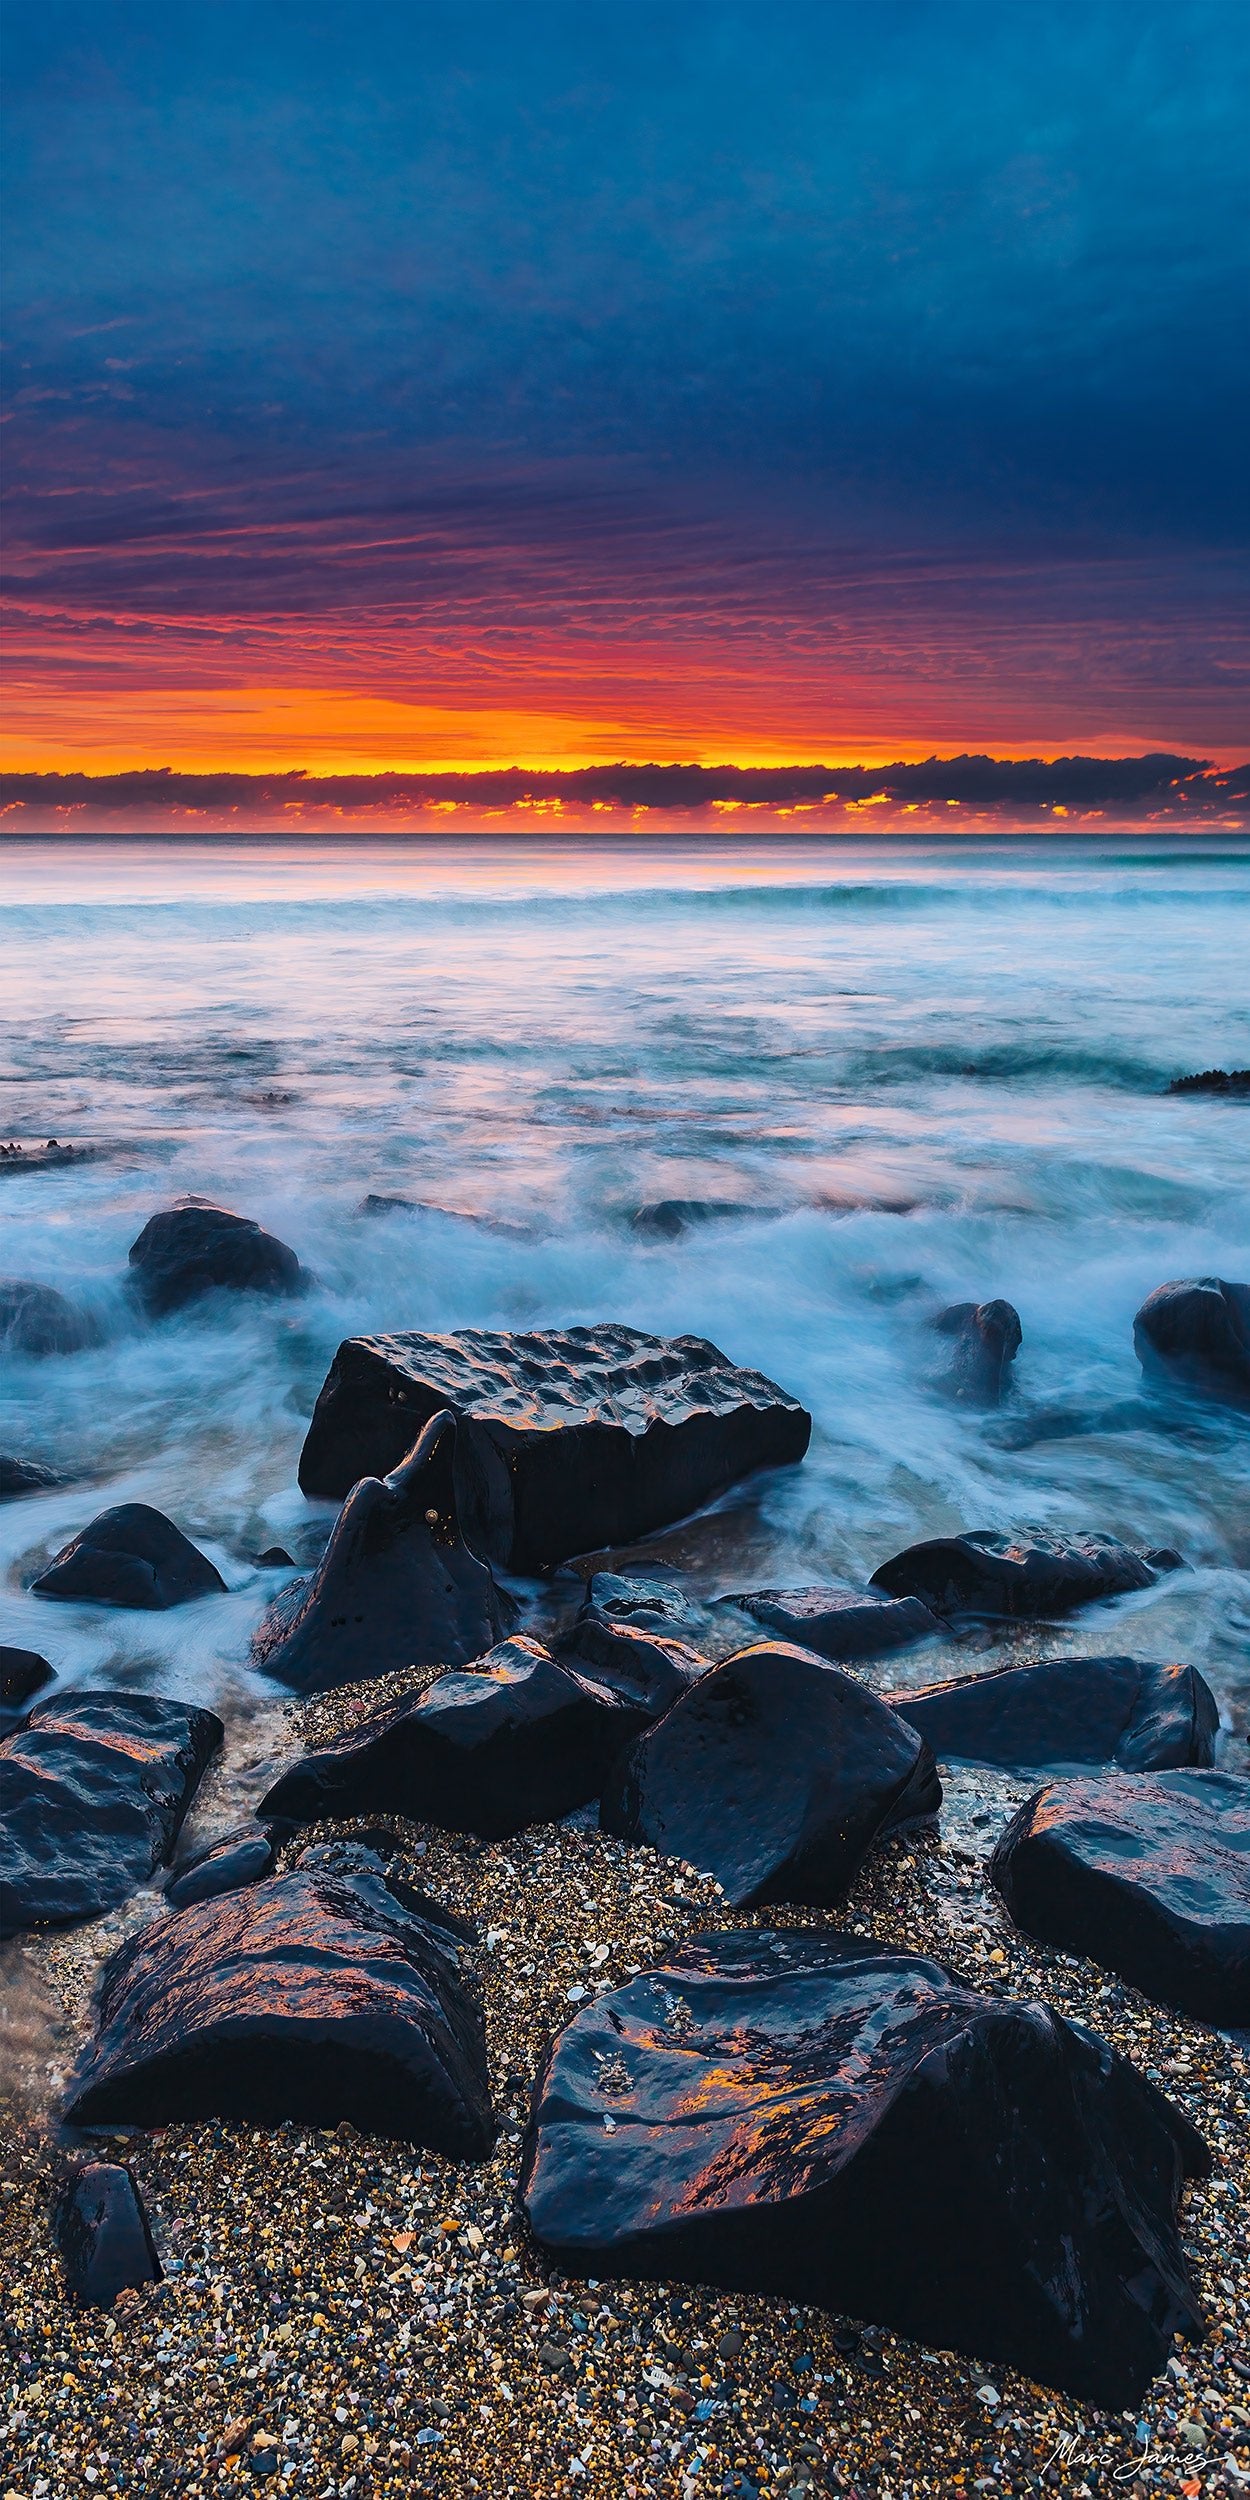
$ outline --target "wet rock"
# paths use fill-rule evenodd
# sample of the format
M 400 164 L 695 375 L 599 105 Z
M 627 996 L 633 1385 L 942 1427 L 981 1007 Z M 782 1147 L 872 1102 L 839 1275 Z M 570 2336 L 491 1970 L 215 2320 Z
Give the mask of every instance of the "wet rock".
M 1028 1933 L 1116 1972 L 1155 2000 L 1212 2026 L 1250 2024 L 1250 1782 L 1213 1769 L 1181 1769 L 1138 1778 L 1113 1775 L 1060 1782 L 1030 1798 L 1011 1821 L 991 1858 L 991 1877 L 1015 1923 Z
M 258 1568 L 296 1568 L 295 1559 L 284 1547 L 276 1546 L 265 1549 L 255 1559 Z
M 1023 1769 L 1063 1770 L 1112 1763 L 1129 1772 L 1212 1764 L 1220 1716 L 1214 1695 L 1195 1667 L 1113 1656 L 1061 1658 L 943 1682 L 887 1697 L 926 1739 L 937 1757 Z
M 401 1465 L 383 1480 L 367 1477 L 353 1486 L 313 1577 L 281 1593 L 260 1625 L 253 1644 L 254 1657 L 267 1673 L 301 1692 L 317 1692 L 413 1664 L 461 1664 L 488 1651 L 515 1618 L 515 1608 L 461 1534 L 455 1478 L 457 1418 L 445 1412 L 431 1419 Z
M 703 1673 L 708 1662 L 685 1644 L 589 1609 L 584 1610 L 574 1625 L 551 1643 L 557 1659 L 609 1690 L 621 1706 L 638 1713 L 640 1726 L 658 1719 Z
M 618 1622 L 670 1638 L 692 1640 L 703 1626 L 704 1610 L 673 1583 L 597 1570 L 587 1582 L 579 1619 Z
M 1173 2333 L 1202 2334 L 1201 2313 L 1174 2228 L 1182 2181 L 1210 2170 L 1210 2154 L 1185 2117 L 1108 2046 L 1040 2004 L 982 1998 L 921 1957 L 872 1953 L 846 1935 L 765 1929 L 695 1937 L 669 1963 L 586 2005 L 557 2039 L 537 2080 L 522 2169 L 522 2200 L 534 2236 L 562 2268 L 576 2275 L 696 2282 L 818 2305 L 1001 2363 L 1105 2408 L 1134 2404 L 1164 2362 Z
M 128 1253 L 132 1282 L 148 1317 L 164 1316 L 220 1289 L 289 1296 L 304 1291 L 307 1280 L 295 1252 L 252 1220 L 198 1199 L 189 1199 L 175 1208 L 163 1210 L 150 1218 Z
M 1105 1534 L 1080 1534 L 1064 1537 L 1026 1529 L 1013 1538 L 982 1530 L 918 1543 L 884 1564 L 872 1575 L 871 1586 L 892 1597 L 916 1596 L 940 1619 L 974 1616 L 998 1618 L 1050 1616 L 1151 1585 L 1161 1573 L 1182 1567 L 1182 1558 L 1170 1549 L 1136 1550 Z
M 464 1983 L 462 1924 L 448 1921 L 437 1905 L 387 1874 L 369 1851 L 341 1847 L 307 1852 L 295 1870 L 151 1922 L 112 1959 L 101 1983 L 97 2032 L 71 2084 L 65 2114 L 70 2123 L 151 2125 L 216 2117 L 329 2128 L 345 2119 L 363 2132 L 402 2138 L 459 2160 L 484 2160 L 494 2141 L 482 2018 Z
M 874 1842 L 902 1822 L 937 1811 L 941 1792 L 928 1744 L 868 1689 L 821 1658 L 786 1644 L 770 1643 L 744 1650 L 707 1673 L 617 1764 L 604 1789 L 600 1817 L 603 1829 L 713 1873 L 735 1907 L 781 1900 L 827 1904 L 841 1899 Z
M 522 1335 L 468 1330 L 444 1337 L 411 1333 L 349 1340 L 341 1345 L 318 1400 L 300 1462 L 300 1484 L 308 1494 L 340 1496 L 362 1475 L 394 1466 L 432 1413 L 451 1407 L 462 1421 L 457 1448 L 457 1490 L 466 1536 L 487 1559 L 522 1574 L 540 1573 L 573 1555 L 628 1542 L 683 1517 L 753 1470 L 795 1462 L 806 1450 L 812 1424 L 804 1408 L 760 1374 L 737 1369 L 708 1341 L 688 1336 L 664 1341 L 623 1325 L 609 1324 Z
M 650 1240 L 674 1240 L 692 1230 L 727 1221 L 760 1220 L 781 1213 L 776 1207 L 756 1207 L 737 1201 L 669 1198 L 640 1204 L 629 1216 L 630 1227 L 636 1233 Z
M 179 1830 L 208 1761 L 223 1737 L 222 1722 L 210 1712 L 155 1695 L 78 1690 L 36 1707 L 25 1726 L 0 1742 L 4 1811 L 0 1829 L 0 1929 L 7 1932 L 41 1923 L 64 1924 L 92 1917 L 130 1897 L 172 1854 Z
M 8 1456 L 0 1456 L 0 1499 L 13 1498 L 26 1493 L 50 1489 L 60 1481 L 52 1470 L 35 1462 L 22 1460 Z
M 1213 1095 L 1250 1099 L 1250 1070 L 1232 1070 L 1213 1069 L 1203 1072 L 1173 1079 L 1166 1090 L 1173 1095 Z
M 99 1343 L 99 1330 L 91 1318 L 55 1289 L 24 1279 L 0 1278 L 0 1352 L 38 1357 L 74 1353 Z
M 1011 1383 L 1011 1368 L 1022 1341 L 1021 1322 L 1013 1305 L 998 1298 L 982 1304 L 960 1303 L 943 1310 L 932 1323 L 938 1332 L 952 1340 L 950 1365 L 945 1384 L 953 1396 L 965 1403 L 985 1407 L 997 1406 Z
M 32 1583 L 32 1593 L 48 1598 L 89 1602 L 148 1610 L 164 1610 L 225 1589 L 225 1583 L 213 1565 L 168 1517 L 147 1505 L 131 1502 L 99 1513 L 57 1556 L 52 1564 Z
M 385 1707 L 288 1771 L 266 1795 L 260 1811 L 303 1821 L 387 1811 L 488 1838 L 504 1838 L 532 1823 L 559 1820 L 598 1795 L 610 1764 L 653 1714 L 646 1700 L 558 1661 L 535 1641 L 519 1637 L 496 1648 L 470 1671 L 445 1673 L 423 1691 Z
M 264 1879 L 274 1872 L 278 1842 L 296 1828 L 293 1824 L 270 1824 L 260 1828 L 252 1827 L 231 1833 L 177 1868 L 165 1887 L 165 1899 L 170 1909 L 179 1910 Z
M 1186 1389 L 1236 1405 L 1250 1404 L 1250 1285 L 1213 1277 L 1166 1282 L 1149 1295 L 1134 1319 L 1134 1346 L 1145 1373 Z
M 836 1584 L 751 1592 L 725 1600 L 787 1640 L 836 1662 L 870 1657 L 910 1645 L 938 1632 L 941 1628 L 933 1614 L 915 1597 L 889 1599 Z
M 22 1711 L 38 1692 L 55 1679 L 55 1672 L 49 1662 L 39 1654 L 23 1648 L 0 1646 L 0 1713 L 14 1713 Z
M 86 2163 L 67 2179 L 56 2206 L 54 2234 L 65 2265 L 66 2288 L 72 2298 L 86 2305 L 108 2308 L 123 2289 L 138 2289 L 163 2277 L 142 2199 L 131 2171 L 122 2164 Z

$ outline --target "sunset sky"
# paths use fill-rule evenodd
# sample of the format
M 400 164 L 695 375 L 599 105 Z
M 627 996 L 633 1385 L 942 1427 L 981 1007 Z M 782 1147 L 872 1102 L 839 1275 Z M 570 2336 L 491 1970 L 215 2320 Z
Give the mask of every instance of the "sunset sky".
M 5 760 L 11 767 L 367 770 L 376 767 L 915 757 L 973 747 L 1005 756 L 1166 748 L 1222 760 L 1246 751 L 1250 700 L 1245 605 L 1249 12 L 1232 0 L 975 0 L 448 1 L 211 0 L 200 9 L 138 0 L 21 0 L 8 14 Z

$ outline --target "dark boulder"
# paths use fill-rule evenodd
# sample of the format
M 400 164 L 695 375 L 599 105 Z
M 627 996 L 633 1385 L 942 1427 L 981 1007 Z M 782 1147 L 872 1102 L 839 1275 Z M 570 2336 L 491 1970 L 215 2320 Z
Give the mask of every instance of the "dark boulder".
M 936 1757 L 1051 1772 L 1110 1763 L 1131 1772 L 1213 1763 L 1220 1716 L 1214 1694 L 1193 1666 L 1113 1657 L 1068 1657 L 1002 1669 L 887 1696 L 895 1708 L 925 1737 Z
M 307 1280 L 295 1252 L 252 1220 L 195 1198 L 151 1217 L 128 1252 L 133 1285 L 148 1317 L 162 1317 L 220 1289 L 289 1296 L 304 1291 Z
M 1250 1070 L 1232 1070 L 1214 1069 L 1173 1079 L 1166 1090 L 1172 1095 L 1216 1095 L 1250 1100 Z
M 1046 1617 L 1150 1586 L 1161 1573 L 1181 1567 L 1181 1557 L 1170 1549 L 1134 1550 L 1108 1535 L 1080 1534 L 1064 1537 L 1028 1529 L 1013 1537 L 980 1531 L 926 1541 L 909 1548 L 877 1569 L 869 1585 L 892 1597 L 915 1596 L 941 1619 L 977 1616 L 993 1618 Z
M 0 1713 L 14 1713 L 24 1711 L 28 1703 L 56 1677 L 51 1664 L 38 1653 L 22 1648 L 3 1646 L 0 1650 Z
M 1134 1319 L 1134 1345 L 1144 1373 L 1234 1405 L 1250 1404 L 1250 1285 L 1213 1277 L 1166 1282 L 1149 1295 Z
M 1115 1971 L 1148 1996 L 1203 2023 L 1235 2027 L 1250 2024 L 1250 1782 L 1213 1769 L 1182 1769 L 1144 1777 L 1109 1776 L 1060 1782 L 1029 1799 L 1005 1830 L 991 1861 L 991 1877 L 1015 1923 L 1030 1935 Z
M 263 1800 L 261 1812 L 303 1821 L 389 1811 L 448 1829 L 501 1839 L 535 1822 L 558 1820 L 598 1796 L 610 1764 L 653 1714 L 646 1700 L 557 1661 L 538 1643 L 522 1637 L 505 1643 L 467 1672 L 447 1672 L 421 1692 L 389 1704 L 283 1775 Z
M 107 1965 L 100 1992 L 97 2033 L 72 2081 L 65 2114 L 70 2125 L 153 2125 L 218 2117 L 329 2128 L 345 2120 L 366 2133 L 398 2137 L 462 2161 L 486 2159 L 494 2142 L 482 2018 L 461 1976 L 463 1925 L 393 1877 L 365 1849 L 310 1849 L 295 1870 L 150 1922 Z
M 774 1900 L 830 1904 L 842 1898 L 873 1843 L 901 1823 L 937 1811 L 941 1792 L 929 1746 L 865 1686 L 813 1654 L 776 1642 L 746 1649 L 710 1671 L 618 1762 L 604 1789 L 600 1819 L 603 1829 L 714 1873 L 731 1903 L 742 1908 Z
M 777 1590 L 762 1590 L 740 1595 L 726 1601 L 785 1639 L 835 1662 L 866 1658 L 908 1646 L 938 1632 L 942 1628 L 926 1606 L 913 1596 L 892 1600 L 836 1584 Z
M 310 1495 L 341 1496 L 362 1476 L 392 1468 L 433 1414 L 448 1407 L 462 1420 L 457 1449 L 457 1489 L 466 1536 L 488 1560 L 521 1574 L 538 1574 L 571 1556 L 629 1542 L 686 1515 L 754 1470 L 798 1461 L 806 1451 L 812 1422 L 804 1409 L 760 1374 L 735 1368 L 710 1342 L 692 1337 L 661 1340 L 620 1324 L 518 1335 L 467 1330 L 446 1337 L 411 1333 L 348 1340 L 341 1345 L 318 1400 L 300 1461 L 300 1486 Z
M 741 1201 L 670 1198 L 642 1203 L 629 1215 L 630 1228 L 642 1237 L 655 1241 L 673 1241 L 693 1230 L 728 1221 L 759 1220 L 777 1215 L 782 1211 L 775 1207 L 754 1207 Z
M 162 1611 L 225 1589 L 225 1583 L 213 1565 L 168 1517 L 148 1505 L 132 1502 L 102 1512 L 78 1533 L 32 1585 L 32 1593 L 48 1598 Z
M 591 1608 L 584 1610 L 574 1625 L 552 1642 L 553 1653 L 560 1661 L 609 1689 L 621 1705 L 638 1713 L 640 1726 L 658 1719 L 704 1672 L 707 1662 L 686 1644 L 644 1630 Z
M 294 1825 L 267 1824 L 230 1833 L 196 1856 L 179 1865 L 165 1886 L 165 1901 L 171 1909 L 179 1910 L 264 1879 L 274 1872 L 279 1839 L 295 1829 Z
M 0 1278 L 0 1351 L 37 1357 L 73 1353 L 99 1343 L 99 1332 L 93 1320 L 55 1289 L 23 1279 Z
M 38 1463 L 0 1455 L 0 1499 L 13 1498 L 31 1492 L 46 1490 L 55 1487 L 60 1480 L 52 1470 Z
M 516 1608 L 461 1535 L 454 1466 L 459 1427 L 454 1416 L 446 1412 L 431 1419 L 403 1462 L 384 1480 L 367 1477 L 353 1486 L 313 1577 L 279 1594 L 253 1639 L 254 1657 L 267 1673 L 301 1692 L 317 1692 L 412 1665 L 459 1664 L 480 1656 L 509 1628 Z
M 1013 1305 L 998 1298 L 982 1304 L 962 1303 L 945 1308 L 932 1323 L 937 1331 L 952 1340 L 950 1362 L 945 1384 L 951 1395 L 968 1404 L 984 1407 L 997 1406 L 1011 1382 L 1011 1368 L 1022 1341 L 1021 1321 Z
M 72 2298 L 88 2306 L 109 2307 L 123 2289 L 137 2289 L 161 2279 L 162 2271 L 139 2190 L 127 2166 L 102 2162 L 84 2164 L 67 2179 L 56 2204 L 54 2234 L 65 2265 L 66 2288 Z
M 208 1711 L 152 1695 L 78 1690 L 36 1707 L 25 1726 L 0 1742 L 4 1811 L 0 1827 L 0 1931 L 88 1919 L 124 1901 L 167 1860 L 208 1761 L 222 1739 L 222 1722 Z
M 930 2345 L 967 2351 L 1109 2409 L 1135 2405 L 1166 2359 L 1172 2334 L 1201 2335 L 1203 2320 L 1174 2226 L 1182 2182 L 1210 2170 L 1208 2149 L 1180 2111 L 1104 2043 L 1043 2005 L 979 1997 L 931 1960 L 873 1952 L 848 1935 L 761 1929 L 695 1937 L 667 1964 L 591 2001 L 559 2035 L 538 2078 L 522 2167 L 521 2194 L 532 2233 L 562 2269 L 577 2275 L 705 2283 L 850 2313 Z
M 604 1571 L 593 1572 L 586 1586 L 579 1619 L 620 1623 L 670 1638 L 694 1640 L 704 1626 L 704 1609 L 673 1583 Z

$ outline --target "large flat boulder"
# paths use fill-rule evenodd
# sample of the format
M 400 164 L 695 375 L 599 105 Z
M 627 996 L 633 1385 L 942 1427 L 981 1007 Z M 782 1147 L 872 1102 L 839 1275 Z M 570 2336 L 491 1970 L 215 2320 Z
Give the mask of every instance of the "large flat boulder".
M 212 1563 L 166 1515 L 144 1503 L 127 1503 L 100 1513 L 59 1552 L 50 1566 L 32 1584 L 32 1593 L 46 1598 L 102 1604 L 153 1611 L 164 1610 L 224 1590 L 226 1585 Z
M 934 1614 L 916 1597 L 889 1598 L 836 1583 L 785 1589 L 765 1589 L 738 1595 L 725 1600 L 785 1639 L 835 1662 L 873 1657 L 909 1645 L 937 1633 L 941 1628 Z
M 313 1576 L 279 1594 L 254 1634 L 253 1656 L 266 1673 L 306 1694 L 413 1665 L 465 1663 L 491 1648 L 515 1618 L 515 1606 L 461 1534 L 454 1456 L 460 1428 L 452 1413 L 432 1417 L 401 1464 L 384 1480 L 367 1477 L 353 1486 Z
M 1023 1530 L 1013 1537 L 982 1530 L 924 1541 L 893 1557 L 872 1575 L 871 1586 L 894 1598 L 917 1597 L 936 1617 L 1040 1618 L 1150 1586 L 1160 1573 L 1181 1567 L 1181 1557 L 1170 1548 L 1139 1551 L 1104 1533 L 1053 1535 L 1037 1530 Z
M 109 2307 L 123 2289 L 137 2289 L 161 2279 L 162 2272 L 144 2207 L 132 2172 L 123 2164 L 93 2162 L 80 2165 L 65 2182 L 55 2208 L 54 2231 L 65 2269 L 66 2289 L 71 2297 L 86 2306 Z
M 1016 1925 L 1041 1940 L 1115 1971 L 1151 1998 L 1205 2023 L 1233 2026 L 1250 2025 L 1250 1782 L 1215 1769 L 1179 1769 L 1149 1777 L 1104 1776 L 1059 1782 L 1029 1799 L 1008 1825 L 991 1859 L 991 1877 Z
M 1063 1658 L 1003 1668 L 979 1676 L 951 1680 L 888 1696 L 895 1707 L 925 1738 L 938 1758 L 1056 1772 L 1106 1763 L 1134 1772 L 1213 1763 L 1219 1723 L 1218 1703 L 1195 1667 L 1112 1656 Z
M 148 1317 L 162 1317 L 217 1291 L 247 1291 L 279 1297 L 303 1292 L 307 1281 L 295 1252 L 251 1219 L 195 1198 L 152 1216 L 128 1252 L 132 1284 Z
M 486 2159 L 493 2141 L 483 2022 L 460 1971 L 465 1930 L 434 1903 L 385 1875 L 380 1861 L 364 1848 L 311 1849 L 293 1871 L 152 1921 L 115 1956 L 102 1979 L 96 2034 L 70 2086 L 64 2115 L 71 2125 L 153 2125 L 218 2117 L 329 2128 L 346 2119 L 363 2132 L 398 2137 L 463 2161 Z
M 285 1773 L 263 1799 L 260 1812 L 299 1822 L 388 1811 L 457 1831 L 501 1839 L 533 1823 L 560 1819 L 598 1796 L 611 1763 L 655 1713 L 644 1690 L 624 1678 L 615 1684 L 557 1660 L 536 1641 L 518 1637 L 499 1646 L 467 1672 L 448 1672 L 418 1693 L 385 1706 Z
M 866 1687 L 825 1660 L 788 1644 L 769 1642 L 740 1652 L 706 1674 L 619 1760 L 603 1791 L 600 1822 L 606 1831 L 713 1872 L 734 1907 L 783 1900 L 827 1905 L 842 1898 L 873 1843 L 900 1823 L 937 1811 L 942 1793 L 926 1742 Z
M 1250 1406 L 1250 1284 L 1211 1277 L 1169 1281 L 1152 1291 L 1133 1320 L 1135 1350 L 1146 1374 L 1225 1403 Z
M 859 1940 L 826 1932 L 754 1930 L 696 1936 L 670 1962 L 585 2006 L 555 2041 L 537 2081 L 522 2170 L 523 2207 L 539 2244 L 571 2274 L 696 2282 L 822 2306 L 994 2362 L 1108 2408 L 1136 2405 L 1176 2334 L 1200 2335 L 1203 2318 L 1174 2227 L 1182 2181 L 1210 2170 L 1208 2150 L 1185 2118 L 1124 2059 L 1041 2004 L 982 1998 L 921 1957 L 871 1953 Z
M 0 1818 L 0 1932 L 88 1919 L 124 1901 L 168 1860 L 205 1768 L 223 1735 L 222 1723 L 213 1713 L 156 1695 L 77 1690 L 35 1708 L 24 1727 L 0 1742 L 3 1814 Z
M 756 1469 L 791 1463 L 803 1457 L 810 1437 L 811 1416 L 763 1375 L 735 1367 L 715 1346 L 700 1338 L 659 1339 L 618 1323 L 523 1334 L 466 1330 L 448 1336 L 407 1333 L 348 1340 L 341 1345 L 319 1397 L 300 1460 L 300 1484 L 309 1495 L 340 1497 L 362 1476 L 395 1467 L 431 1415 L 448 1407 L 461 1419 L 456 1476 L 466 1533 L 476 1550 L 505 1569 L 538 1574 L 572 1555 L 625 1544 L 690 1513 Z

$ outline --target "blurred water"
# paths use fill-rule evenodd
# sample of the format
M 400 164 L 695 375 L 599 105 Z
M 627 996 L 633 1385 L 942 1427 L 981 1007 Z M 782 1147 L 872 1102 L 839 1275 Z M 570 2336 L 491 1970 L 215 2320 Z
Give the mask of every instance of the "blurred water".
M 51 1494 L 0 1505 L 0 1639 L 41 1648 L 63 1672 L 147 1680 L 202 1697 L 248 1691 L 247 1635 L 274 1584 L 249 1558 L 310 1520 L 294 1472 L 310 1405 L 339 1338 L 361 1328 L 515 1326 L 618 1317 L 655 1330 L 702 1332 L 802 1396 L 817 1420 L 808 1463 L 727 1503 L 714 1520 L 655 1541 L 709 1590 L 867 1571 L 911 1538 L 959 1526 L 1089 1526 L 1183 1548 L 1196 1570 L 1063 1635 L 1070 1645 L 1195 1658 L 1239 1715 L 1250 1697 L 1250 1429 L 1232 1416 L 1166 1417 L 1141 1402 L 1130 1321 L 1146 1291 L 1171 1275 L 1250 1275 L 1250 1109 L 1162 1090 L 1182 1070 L 1250 1064 L 1250 853 L 1237 841 L 951 842 L 708 841 L 672 834 L 633 840 L 9 841 L 0 856 L 0 1136 L 99 1146 L 81 1168 L 0 1173 L 0 1271 L 44 1280 L 93 1305 L 107 1338 L 90 1354 L 2 1364 L 0 1449 L 43 1459 L 77 1478 Z M 127 1249 L 149 1213 L 190 1189 L 253 1213 L 295 1246 L 318 1280 L 307 1303 L 204 1310 L 152 1329 L 137 1323 L 122 1288 Z M 232 1594 L 161 1618 L 33 1601 L 23 1583 L 93 1510 L 129 1497 L 166 1507 L 218 1561 Z M 1026 1333 L 1013 1405 L 989 1421 L 949 1405 L 932 1385 L 931 1313 L 945 1301 L 997 1295 L 1017 1303 Z M 630 1230 L 631 1210 L 667 1198 L 732 1201 L 741 1214 L 659 1243 Z M 428 1202 L 417 1212 L 359 1213 L 370 1191 Z

